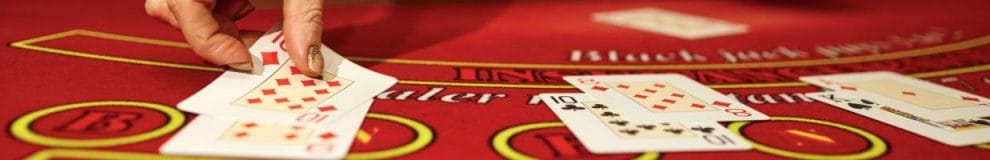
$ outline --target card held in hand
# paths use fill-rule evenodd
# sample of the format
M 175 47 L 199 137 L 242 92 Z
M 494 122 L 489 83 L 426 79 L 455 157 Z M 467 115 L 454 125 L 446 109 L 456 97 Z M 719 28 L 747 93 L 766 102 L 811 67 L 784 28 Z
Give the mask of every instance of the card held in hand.
M 195 113 L 214 116 L 236 117 L 260 120 L 283 122 L 310 123 L 321 123 L 334 120 L 398 82 L 395 78 L 369 70 L 344 58 L 326 46 L 321 46 L 321 52 L 324 58 L 324 71 L 321 77 L 313 78 L 301 74 L 288 57 L 288 53 L 281 45 L 284 41 L 280 26 L 276 26 L 272 30 L 261 37 L 249 50 L 256 63 L 260 63 L 252 73 L 233 71 L 226 71 L 215 80 L 198 92 L 176 105 L 182 110 Z

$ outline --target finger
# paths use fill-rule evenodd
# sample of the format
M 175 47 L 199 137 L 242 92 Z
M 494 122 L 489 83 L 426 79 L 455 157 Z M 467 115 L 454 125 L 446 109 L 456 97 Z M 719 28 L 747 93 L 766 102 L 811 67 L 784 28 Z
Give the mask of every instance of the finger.
M 251 58 L 246 46 L 239 38 L 239 32 L 231 19 L 218 14 L 214 14 L 211 10 L 216 2 L 212 0 L 168 0 L 169 10 L 173 13 L 179 28 L 195 53 L 212 63 L 218 65 L 227 65 L 233 68 L 243 70 L 250 70 Z
M 239 32 L 240 36 L 240 40 L 246 45 L 251 45 L 255 43 L 264 33 L 265 32 L 257 31 L 246 30 L 242 30 Z M 234 64 L 227 65 L 232 68 L 240 70 L 251 70 L 253 67 L 251 63 L 234 63 Z
M 218 13 L 235 21 L 239 20 L 254 10 L 254 6 L 247 0 L 226 0 L 224 1 L 218 1 L 215 9 L 214 10 L 215 13 Z
M 321 51 L 322 28 L 323 0 L 291 0 L 285 1 L 284 10 L 284 30 L 286 41 L 286 46 L 289 53 L 290 57 L 296 66 L 307 66 L 305 67 L 297 67 L 306 75 L 313 77 L 320 76 L 323 69 L 323 59 Z
M 264 35 L 264 31 L 244 30 L 239 31 L 240 37 L 241 40 L 244 44 L 249 46 L 254 44 L 260 37 Z
M 177 26 L 175 19 L 168 7 L 166 0 L 147 0 L 145 4 L 145 8 L 146 14 L 155 18 L 160 21 L 168 24 L 174 27 L 178 27 Z

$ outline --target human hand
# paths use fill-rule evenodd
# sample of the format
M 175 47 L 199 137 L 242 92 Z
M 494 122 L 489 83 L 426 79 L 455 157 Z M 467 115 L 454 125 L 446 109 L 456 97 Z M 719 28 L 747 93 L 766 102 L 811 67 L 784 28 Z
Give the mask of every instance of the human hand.
M 255 42 L 263 33 L 259 31 L 242 30 L 237 27 L 234 22 L 242 18 L 255 9 L 248 0 L 146 0 L 145 9 L 147 14 L 180 30 L 195 53 L 211 63 L 218 65 L 224 65 L 234 69 L 243 70 L 252 70 L 250 54 L 247 47 Z M 284 6 L 283 34 L 286 38 L 285 46 L 288 51 L 290 58 L 296 66 L 306 66 L 297 68 L 307 76 L 315 77 L 319 76 L 323 69 L 323 58 L 320 52 L 322 33 L 322 26 L 323 0 L 286 0 Z

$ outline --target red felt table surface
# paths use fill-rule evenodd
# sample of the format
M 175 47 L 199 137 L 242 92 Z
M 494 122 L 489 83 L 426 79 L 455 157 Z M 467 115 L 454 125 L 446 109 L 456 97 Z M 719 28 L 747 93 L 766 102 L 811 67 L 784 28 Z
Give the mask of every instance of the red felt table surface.
M 862 71 L 885 70 L 899 72 L 983 96 L 990 96 L 990 24 L 986 1 L 620 1 L 521 1 L 435 2 L 387 1 L 379 3 L 335 4 L 326 7 L 324 43 L 363 66 L 398 78 L 401 82 L 375 98 L 375 102 L 351 150 L 351 158 L 388 158 L 433 159 L 473 158 L 488 159 L 528 157 L 548 159 L 636 158 L 685 159 L 744 158 L 748 159 L 837 158 L 829 156 L 858 155 L 871 159 L 990 159 L 990 145 L 952 147 L 863 116 L 801 98 L 799 94 L 821 90 L 797 81 L 798 76 Z M 0 3 L 0 41 L 8 44 L 0 49 L 0 100 L 3 104 L 0 121 L 8 131 L 0 133 L 3 159 L 33 158 L 100 158 L 93 155 L 114 155 L 135 160 L 160 156 L 156 150 L 182 125 L 195 118 L 194 114 L 175 112 L 175 104 L 199 90 L 220 74 L 222 69 L 209 65 L 190 51 L 176 30 L 145 15 L 142 1 L 69 1 L 43 2 L 15 0 Z M 624 154 L 600 155 L 589 153 L 546 107 L 531 97 L 546 92 L 579 92 L 561 80 L 563 75 L 622 74 L 631 73 L 682 73 L 771 116 L 775 120 L 745 123 L 727 123 L 753 143 L 763 146 L 747 151 Z M 591 21 L 592 13 L 644 7 L 675 11 L 748 25 L 748 33 L 696 40 L 688 40 Z M 590 61 L 587 56 L 572 61 L 574 54 L 595 52 L 605 55 L 612 50 L 619 55 L 679 55 L 683 50 L 705 60 L 627 61 L 623 58 Z M 265 30 L 282 17 L 279 9 L 259 9 L 237 23 L 246 29 Z M 722 53 L 772 54 L 785 49 L 807 53 L 794 59 L 778 55 L 733 62 Z M 881 50 L 852 52 L 838 57 L 825 57 L 821 50 L 862 45 L 886 44 Z M 87 126 L 85 119 L 107 115 L 131 117 L 125 125 Z

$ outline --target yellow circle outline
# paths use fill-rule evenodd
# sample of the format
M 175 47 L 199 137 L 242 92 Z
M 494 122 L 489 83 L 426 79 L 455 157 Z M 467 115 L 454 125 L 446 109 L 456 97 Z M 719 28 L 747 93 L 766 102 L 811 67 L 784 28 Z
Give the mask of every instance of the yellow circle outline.
M 531 123 L 519 125 L 512 127 L 504 129 L 496 133 L 491 142 L 492 146 L 497 153 L 504 157 L 508 159 L 518 160 L 523 159 L 529 160 L 538 158 L 528 156 L 513 149 L 509 144 L 509 140 L 514 136 L 520 133 L 531 130 L 538 129 L 558 127 L 565 127 L 565 124 L 560 122 L 534 122 L 536 123 Z M 646 152 L 633 159 L 641 160 L 650 159 L 658 159 L 661 154 L 657 152 Z
M 883 139 L 864 130 L 856 128 L 851 126 L 833 122 L 797 117 L 789 117 L 775 116 L 770 119 L 772 121 L 791 121 L 818 124 L 839 128 L 848 131 L 852 132 L 868 140 L 871 145 L 872 146 L 865 151 L 852 154 L 848 154 L 828 155 L 794 152 L 772 147 L 754 142 L 741 133 L 741 129 L 751 122 L 734 122 L 728 125 L 728 129 L 738 135 L 742 135 L 742 138 L 750 143 L 756 150 L 784 157 L 800 159 L 870 159 L 884 154 L 887 149 L 887 145 Z
M 974 145 L 975 147 L 983 149 L 990 149 L 990 143 L 983 143 L 985 144 L 980 144 Z
M 159 137 L 172 132 L 180 127 L 185 121 L 184 115 L 179 111 L 169 106 L 155 103 L 132 101 L 93 101 L 89 102 L 85 102 L 66 104 L 46 108 L 26 114 L 15 120 L 10 129 L 13 135 L 19 139 L 33 144 L 57 147 L 75 147 L 80 148 L 113 146 L 138 142 Z M 130 136 L 119 137 L 115 138 L 93 139 L 84 139 L 86 140 L 51 137 L 39 134 L 32 131 L 29 126 L 34 120 L 53 113 L 74 109 L 92 107 L 105 106 L 108 105 L 134 106 L 156 110 L 166 114 L 169 119 L 167 123 L 157 129 L 147 132 Z
M 411 153 L 415 152 L 424 148 L 432 142 L 434 135 L 431 128 L 422 123 L 415 120 L 395 115 L 391 115 L 379 113 L 368 113 L 366 117 L 380 119 L 399 123 L 413 129 L 416 134 L 416 138 L 408 144 L 394 148 L 385 150 L 359 153 L 349 153 L 344 159 L 387 159 L 405 155 Z

